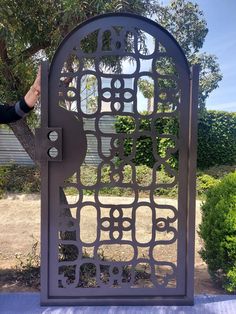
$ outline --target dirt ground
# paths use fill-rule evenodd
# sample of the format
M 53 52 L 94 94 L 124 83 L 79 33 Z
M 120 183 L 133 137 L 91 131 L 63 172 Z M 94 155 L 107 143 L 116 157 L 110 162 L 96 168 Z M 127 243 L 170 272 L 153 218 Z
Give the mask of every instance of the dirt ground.
M 31 291 L 35 288 L 20 286 L 8 281 L 7 279 L 13 268 L 16 266 L 17 262 L 15 255 L 18 254 L 24 259 L 31 250 L 32 244 L 39 240 L 40 234 L 40 200 L 38 195 L 9 195 L 7 198 L 0 200 L 0 283 L 0 291 Z M 197 231 L 201 219 L 200 206 L 200 201 L 196 202 L 196 217 L 195 270 L 195 294 L 221 294 L 225 292 L 218 287 L 214 286 L 208 275 L 207 268 L 205 264 L 198 253 L 201 247 L 201 242 L 198 236 Z M 151 236 L 147 229 L 148 225 L 148 219 L 150 222 L 150 210 L 144 208 L 139 213 L 139 220 L 142 226 L 140 228 L 139 237 L 144 243 Z M 84 236 L 88 241 L 93 232 L 94 225 L 91 219 L 92 209 L 86 209 L 87 214 L 82 216 L 84 228 Z M 171 247 L 164 252 L 169 261 L 175 260 L 174 247 Z M 175 205 L 176 200 L 158 199 L 158 204 L 166 204 Z M 117 202 L 120 203 L 127 201 L 123 198 L 117 198 Z M 124 251 L 120 253 L 119 250 L 115 254 L 122 254 L 126 256 L 128 253 Z M 105 202 L 110 198 L 104 198 Z M 146 252 L 140 252 L 143 256 Z

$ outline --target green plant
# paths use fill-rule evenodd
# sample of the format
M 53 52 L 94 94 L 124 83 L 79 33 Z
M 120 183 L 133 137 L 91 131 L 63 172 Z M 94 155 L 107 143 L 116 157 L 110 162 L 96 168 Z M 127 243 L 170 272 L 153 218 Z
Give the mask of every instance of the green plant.
M 226 175 L 230 173 L 235 171 L 236 170 L 236 166 L 234 165 L 221 165 L 217 166 L 213 166 L 209 168 L 203 170 L 205 171 L 199 171 L 198 174 L 199 175 L 207 174 L 211 176 L 216 179 L 221 179 Z
M 216 165 L 224 165 L 228 164 L 231 165 L 236 163 L 236 113 L 231 113 L 220 111 L 205 111 L 200 117 L 198 123 L 198 147 L 197 164 L 199 168 L 204 169 Z
M 209 189 L 205 202 L 202 207 L 202 222 L 199 228 L 199 235 L 203 240 L 204 246 L 200 252 L 203 259 L 207 264 L 209 272 L 212 278 L 220 282 L 227 291 L 232 292 L 236 292 L 236 172 L 224 176 L 221 182 Z
M 38 193 L 40 189 L 40 178 L 39 169 L 34 166 L 21 166 L 14 164 L 10 164 L 6 166 L 0 166 L 0 195 L 8 192 L 23 193 Z
M 16 254 L 15 256 L 17 260 L 19 265 L 16 267 L 19 267 L 23 269 L 26 269 L 34 267 L 39 267 L 40 263 L 40 258 L 38 252 L 39 241 L 37 240 L 32 236 L 33 243 L 31 249 L 31 251 L 27 253 L 26 258 L 22 258 L 22 255 L 17 253 Z
M 7 166 L 0 166 L 0 199 L 6 192 L 15 193 L 38 193 L 40 186 L 40 175 L 38 167 L 21 166 L 13 165 L 14 164 Z M 203 171 L 198 171 L 197 180 L 197 194 L 200 198 L 206 193 L 209 188 L 219 182 L 220 179 L 230 172 L 235 171 L 235 166 L 224 165 L 226 166 L 215 166 Z M 81 167 L 80 177 L 81 175 L 81 182 L 86 186 L 91 186 L 96 184 L 98 167 L 90 165 L 85 165 Z M 152 179 L 152 169 L 145 165 L 140 165 L 135 167 L 136 175 L 136 179 L 142 190 L 142 186 L 146 187 L 149 185 Z M 115 186 L 113 187 L 105 188 L 101 189 L 101 195 L 118 196 L 129 196 L 133 193 L 131 189 L 120 189 Z M 170 188 L 160 188 L 156 189 L 155 194 L 170 197 L 176 197 L 177 193 L 177 186 Z M 123 183 L 132 183 L 132 169 L 129 165 L 125 165 L 122 172 L 123 174 Z M 161 183 L 171 183 L 172 179 L 165 171 L 165 169 L 161 169 L 157 174 L 158 181 Z M 109 183 L 111 171 L 109 166 L 107 166 L 102 168 L 102 174 L 101 178 L 103 183 Z M 71 186 L 63 190 L 67 196 L 71 195 L 72 196 L 77 194 L 77 190 Z M 83 190 L 84 195 L 93 195 L 94 192 L 88 188 Z M 66 180 L 66 183 L 76 183 L 76 176 Z M 145 196 L 145 191 L 142 191 L 142 195 Z
M 124 147 L 125 156 L 129 156 L 135 149 L 135 155 L 132 161 L 135 165 L 145 165 L 152 168 L 156 161 L 154 156 L 153 151 L 155 147 L 153 147 L 153 138 L 147 135 L 142 135 L 135 140 L 131 138 L 127 137 L 124 141 L 123 145 Z M 178 119 L 174 117 L 166 117 L 162 118 L 156 119 L 155 123 L 155 127 L 157 134 L 174 135 L 178 135 Z M 117 133 L 132 134 L 135 130 L 135 122 L 133 118 L 129 116 L 118 116 L 115 122 L 115 129 Z M 156 151 L 159 156 L 165 157 L 166 153 L 169 148 L 173 148 L 175 144 L 172 139 L 159 137 L 157 135 L 156 147 Z M 152 119 L 148 118 L 147 112 L 142 112 L 143 118 L 140 119 L 139 124 L 139 131 L 146 131 L 151 132 L 151 127 Z M 174 168 L 176 168 L 178 163 L 178 157 L 177 153 L 172 153 L 168 161 L 170 165 Z
M 202 174 L 197 177 L 197 192 L 198 196 L 200 196 L 206 193 L 210 188 L 214 186 L 218 183 L 219 183 L 219 180 L 207 174 Z
M 228 280 L 227 285 L 227 289 L 229 292 L 233 292 L 235 291 L 236 281 L 236 267 L 234 267 L 228 271 L 227 276 Z
M 217 111 L 206 111 L 201 113 L 198 123 L 198 147 L 197 164 L 199 169 L 205 169 L 215 165 L 230 165 L 235 164 L 236 160 L 236 113 L 232 113 Z M 137 165 L 145 165 L 152 167 L 155 161 L 153 154 L 153 145 L 151 137 L 146 136 L 142 136 L 135 141 L 136 149 L 136 153 L 133 162 Z M 158 134 L 169 134 L 178 135 L 178 120 L 173 118 L 163 118 L 161 119 L 157 119 L 155 126 Z M 117 117 L 115 124 L 116 132 L 130 134 L 135 131 L 135 124 L 133 119 L 128 116 Z M 173 142 L 169 139 L 158 138 L 157 141 L 157 151 L 160 156 L 164 156 L 168 147 L 173 147 Z M 141 119 L 139 129 L 145 131 L 150 131 L 151 121 L 143 114 L 143 119 Z M 132 139 L 127 138 L 124 142 L 125 155 L 129 156 L 131 152 L 134 144 Z M 178 158 L 176 153 L 171 156 L 171 166 L 176 167 Z
M 39 241 L 37 240 L 32 236 L 33 242 L 31 249 L 31 251 L 27 253 L 26 257 L 24 257 L 20 254 L 16 254 L 15 256 L 17 260 L 18 265 L 17 263 L 15 270 L 17 281 L 20 281 L 22 285 L 29 286 L 33 286 L 37 288 L 39 287 L 40 283 L 40 257 L 38 253 L 38 251 Z

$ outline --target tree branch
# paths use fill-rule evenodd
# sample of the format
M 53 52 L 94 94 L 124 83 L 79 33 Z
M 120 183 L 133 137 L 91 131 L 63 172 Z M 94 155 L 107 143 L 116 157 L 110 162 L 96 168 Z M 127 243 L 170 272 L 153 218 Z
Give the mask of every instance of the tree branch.
M 23 147 L 29 155 L 32 160 L 35 161 L 35 137 L 33 133 L 28 126 L 26 122 L 26 119 L 22 119 L 14 123 L 10 123 L 9 125 L 12 130 L 19 141 Z
M 7 51 L 7 46 L 5 38 L 1 37 L 0 40 L 0 59 L 2 60 L 3 66 L 3 74 L 7 81 L 8 87 L 9 85 L 9 90 L 16 91 L 17 91 L 17 86 L 20 86 L 21 81 L 19 80 L 21 79 L 17 78 L 11 70 L 11 65 L 13 64 L 13 60 L 9 58 Z
M 6 41 L 5 38 L 0 38 L 0 57 L 4 64 L 5 61 L 8 65 L 10 62 L 10 60 L 7 53 Z
M 44 42 L 46 43 L 42 43 L 38 45 L 33 45 L 29 47 L 20 53 L 19 56 L 20 59 L 26 59 L 32 56 L 42 49 L 44 49 L 50 46 L 50 42 Z

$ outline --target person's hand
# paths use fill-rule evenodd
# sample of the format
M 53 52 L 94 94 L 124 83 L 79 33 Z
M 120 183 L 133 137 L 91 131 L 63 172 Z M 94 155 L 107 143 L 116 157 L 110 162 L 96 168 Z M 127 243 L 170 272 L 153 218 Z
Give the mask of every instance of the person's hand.
M 31 85 L 31 89 L 33 89 L 33 90 L 39 97 L 41 90 L 41 66 L 39 66 L 37 75 L 35 80 L 32 86 Z
M 40 95 L 41 91 L 41 65 L 38 70 L 38 72 L 36 78 L 34 82 L 27 93 L 24 98 L 25 100 L 25 101 L 30 108 L 34 107 L 34 106 L 38 99 Z

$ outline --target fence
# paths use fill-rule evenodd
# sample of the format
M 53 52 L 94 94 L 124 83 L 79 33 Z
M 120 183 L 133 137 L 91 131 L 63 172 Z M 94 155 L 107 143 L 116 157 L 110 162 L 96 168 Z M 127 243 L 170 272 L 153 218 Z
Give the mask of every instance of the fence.
M 22 165 L 33 165 L 34 163 L 22 146 L 14 134 L 10 129 L 0 128 L 0 165 L 5 165 L 11 163 Z M 95 137 L 88 134 L 87 137 L 88 151 L 85 160 L 85 164 L 92 165 L 97 165 L 101 160 L 98 155 L 97 148 L 97 141 Z M 105 117 L 101 119 L 104 133 L 109 133 L 114 132 L 114 117 Z M 84 129 L 95 130 L 94 121 L 91 119 L 84 119 Z M 109 152 L 110 142 L 109 138 L 104 139 L 103 146 L 104 144 L 104 152 Z

